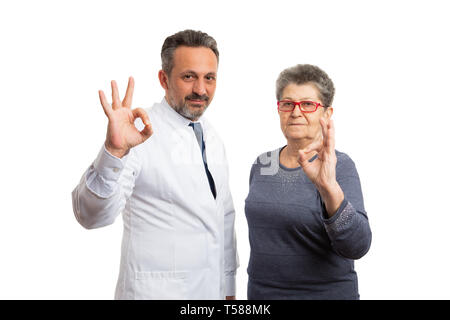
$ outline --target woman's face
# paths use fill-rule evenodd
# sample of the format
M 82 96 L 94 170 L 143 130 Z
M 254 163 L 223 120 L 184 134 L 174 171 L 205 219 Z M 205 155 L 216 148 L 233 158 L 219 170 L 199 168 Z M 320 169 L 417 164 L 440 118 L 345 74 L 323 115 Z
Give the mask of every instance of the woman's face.
M 327 108 L 319 107 L 315 112 L 309 113 L 303 113 L 297 105 L 292 112 L 285 112 L 279 111 L 281 129 L 287 140 L 309 139 L 313 140 L 321 136 L 321 127 L 319 119 L 324 116 L 326 123 L 331 116 L 333 111 L 331 107 Z M 291 83 L 282 92 L 281 100 L 291 100 L 296 102 L 303 101 L 312 101 L 322 104 L 322 102 L 319 98 L 319 93 L 315 86 L 311 84 L 303 84 L 299 85 Z

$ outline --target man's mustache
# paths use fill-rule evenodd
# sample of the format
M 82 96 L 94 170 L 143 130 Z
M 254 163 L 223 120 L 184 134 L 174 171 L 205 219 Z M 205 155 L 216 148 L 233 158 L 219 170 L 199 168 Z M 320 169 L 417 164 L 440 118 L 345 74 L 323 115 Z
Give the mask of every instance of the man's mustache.
M 205 95 L 192 94 L 187 96 L 186 95 L 185 100 L 200 100 L 209 101 L 209 97 L 206 95 Z

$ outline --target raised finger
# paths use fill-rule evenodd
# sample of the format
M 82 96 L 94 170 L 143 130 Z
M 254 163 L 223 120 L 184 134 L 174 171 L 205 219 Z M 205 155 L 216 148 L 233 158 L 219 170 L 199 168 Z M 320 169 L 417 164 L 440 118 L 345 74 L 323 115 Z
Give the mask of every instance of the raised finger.
M 102 107 L 107 117 L 109 118 L 109 115 L 112 110 L 112 109 L 105 96 L 104 92 L 101 90 L 99 90 L 99 96 Z
M 328 135 L 327 142 L 327 149 L 331 152 L 333 152 L 335 148 L 335 132 L 334 121 L 330 119 L 328 123 L 328 131 L 327 129 Z
M 118 88 L 117 84 L 115 80 L 113 80 L 111 81 L 112 95 L 112 107 L 114 110 L 118 109 L 121 105 Z
M 328 137 L 327 132 L 327 123 L 326 123 L 324 118 L 323 117 L 319 119 L 319 121 L 321 126 L 322 134 L 324 145 L 326 145 L 328 141 L 327 140 Z
M 129 108 L 131 107 L 133 94 L 134 90 L 134 81 L 133 77 L 129 77 L 128 85 L 127 88 L 125 96 L 122 102 L 122 106 Z

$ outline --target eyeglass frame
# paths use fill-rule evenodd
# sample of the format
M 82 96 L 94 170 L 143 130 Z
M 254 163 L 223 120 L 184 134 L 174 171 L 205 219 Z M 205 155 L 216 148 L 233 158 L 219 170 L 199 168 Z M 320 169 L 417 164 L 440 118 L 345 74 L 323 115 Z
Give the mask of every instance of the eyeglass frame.
M 324 106 L 320 103 L 308 100 L 305 100 L 297 102 L 290 100 L 281 100 L 277 101 L 277 108 L 279 112 L 292 112 L 294 111 L 296 106 L 298 105 L 301 112 L 304 113 L 311 113 L 316 112 L 319 107 L 324 107 L 325 109 L 325 106 Z M 290 111 L 286 111 L 280 110 L 280 106 L 279 106 L 281 102 L 290 102 L 294 103 L 294 107 Z M 315 110 L 311 111 L 306 111 L 302 110 L 301 104 L 307 102 L 314 104 L 316 106 Z

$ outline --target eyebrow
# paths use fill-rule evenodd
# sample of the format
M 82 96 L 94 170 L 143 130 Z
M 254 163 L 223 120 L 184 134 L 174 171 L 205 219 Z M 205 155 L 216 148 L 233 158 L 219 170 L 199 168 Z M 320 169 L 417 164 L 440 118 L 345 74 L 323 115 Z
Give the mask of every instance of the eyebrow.
M 197 74 L 195 71 L 191 70 L 186 70 L 179 73 L 182 74 L 186 74 L 190 73 L 193 74 Z
M 197 75 L 198 73 L 192 70 L 187 70 L 180 73 L 181 74 L 193 74 Z M 210 76 L 217 76 L 216 72 L 209 72 L 205 75 Z

